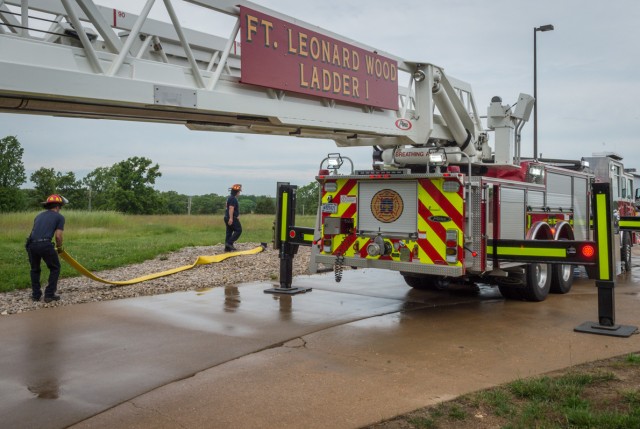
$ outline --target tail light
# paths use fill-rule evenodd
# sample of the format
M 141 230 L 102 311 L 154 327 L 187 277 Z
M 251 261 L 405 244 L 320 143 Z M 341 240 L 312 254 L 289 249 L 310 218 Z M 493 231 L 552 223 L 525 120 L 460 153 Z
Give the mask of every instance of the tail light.
M 445 241 L 446 247 L 446 263 L 454 263 L 458 262 L 458 230 L 450 229 L 446 231 L 446 237 Z
M 587 244 L 588 245 L 584 245 L 581 249 L 582 256 L 588 259 L 590 259 L 594 257 L 595 253 L 595 248 L 593 245 Z
M 332 250 L 332 242 L 331 238 L 324 238 L 323 241 L 323 251 L 324 253 L 328 253 L 330 254 Z

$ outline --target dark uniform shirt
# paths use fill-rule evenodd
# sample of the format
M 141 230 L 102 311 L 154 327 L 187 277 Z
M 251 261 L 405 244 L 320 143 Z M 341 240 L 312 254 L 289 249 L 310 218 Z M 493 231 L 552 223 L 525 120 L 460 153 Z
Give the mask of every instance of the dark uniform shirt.
M 64 216 L 57 212 L 52 210 L 45 210 L 36 216 L 31 234 L 31 239 L 35 241 L 42 240 L 52 240 L 57 229 L 64 230 L 64 226 L 65 220 Z
M 232 195 L 230 195 L 227 199 L 225 213 L 225 218 L 229 219 L 229 207 L 232 206 L 234 207 L 233 216 L 234 219 L 238 217 L 240 213 L 239 210 L 239 206 L 238 201 L 236 197 Z

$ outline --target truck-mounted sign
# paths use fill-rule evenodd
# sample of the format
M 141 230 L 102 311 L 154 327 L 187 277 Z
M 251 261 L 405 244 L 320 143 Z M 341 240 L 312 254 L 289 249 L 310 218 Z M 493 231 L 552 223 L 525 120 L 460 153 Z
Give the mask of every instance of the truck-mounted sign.
M 241 82 L 255 85 L 392 110 L 398 110 L 398 67 L 396 61 L 336 39 L 245 7 L 241 6 L 241 35 L 242 57 Z

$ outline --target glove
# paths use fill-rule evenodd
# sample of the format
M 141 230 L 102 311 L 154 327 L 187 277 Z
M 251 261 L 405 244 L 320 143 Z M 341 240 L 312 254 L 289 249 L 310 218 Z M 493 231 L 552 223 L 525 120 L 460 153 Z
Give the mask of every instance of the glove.
M 64 250 L 63 246 L 59 246 L 61 247 L 56 247 L 57 253 L 60 254 L 64 252 Z

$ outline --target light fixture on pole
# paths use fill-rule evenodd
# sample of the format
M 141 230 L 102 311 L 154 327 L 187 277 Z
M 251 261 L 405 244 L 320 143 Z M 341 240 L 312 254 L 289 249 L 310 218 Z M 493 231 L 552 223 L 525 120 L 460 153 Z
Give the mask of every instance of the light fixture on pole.
M 536 37 L 538 31 L 545 32 L 554 30 L 554 26 L 550 24 L 538 27 L 534 27 L 534 95 L 534 124 L 533 122 L 534 130 L 533 155 L 534 160 L 538 158 L 537 131 L 537 106 L 538 102 L 537 91 L 537 48 Z

